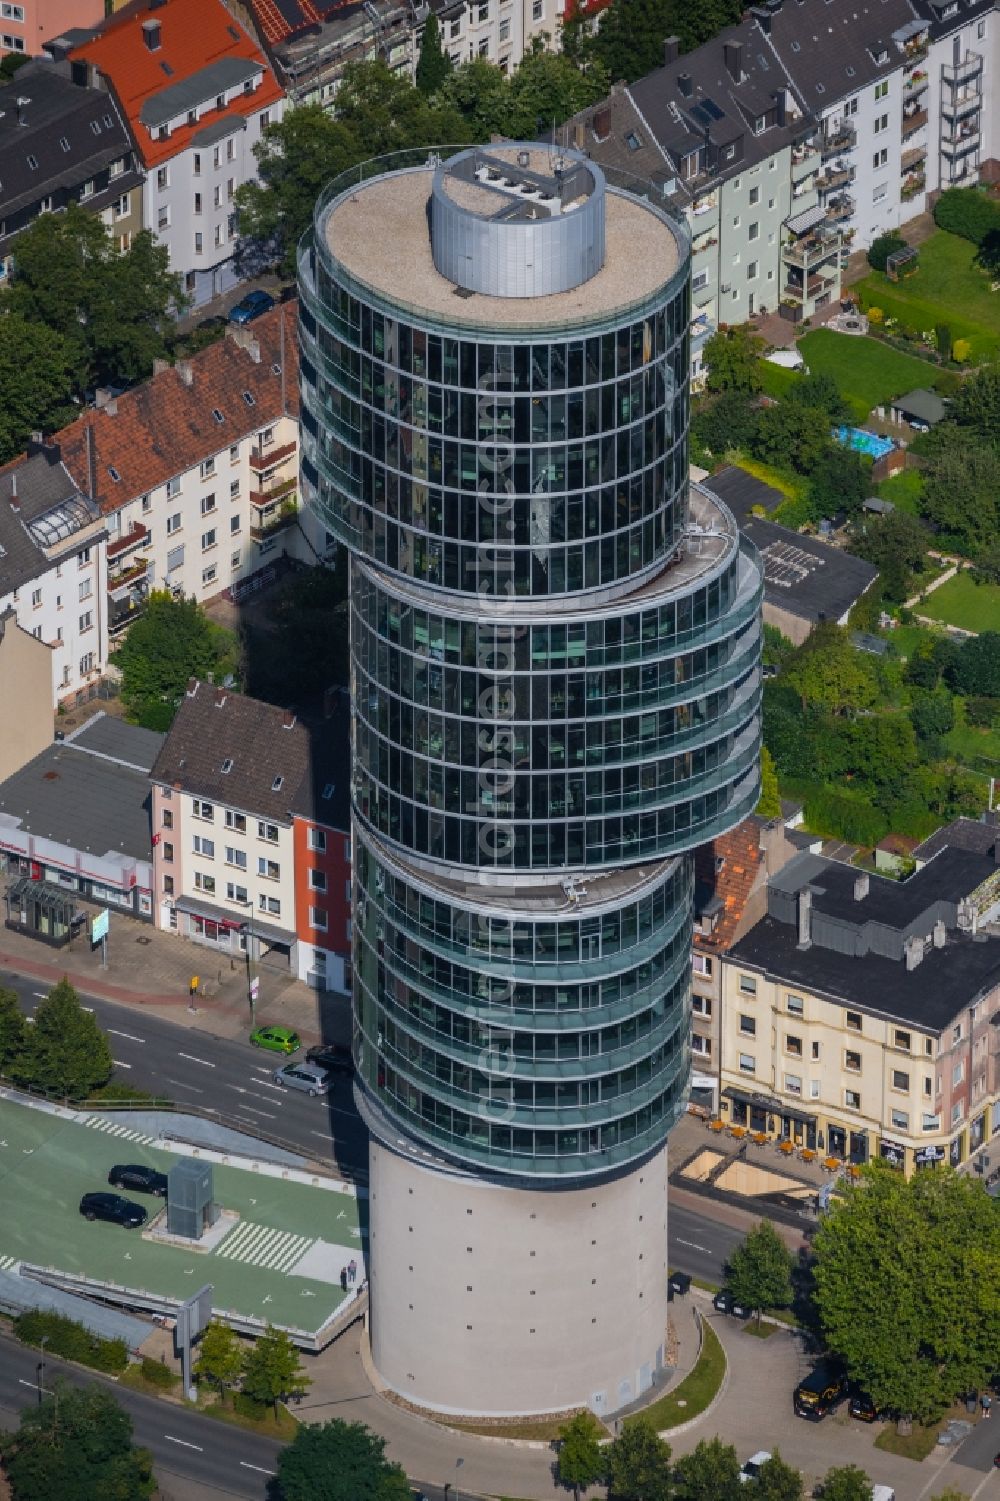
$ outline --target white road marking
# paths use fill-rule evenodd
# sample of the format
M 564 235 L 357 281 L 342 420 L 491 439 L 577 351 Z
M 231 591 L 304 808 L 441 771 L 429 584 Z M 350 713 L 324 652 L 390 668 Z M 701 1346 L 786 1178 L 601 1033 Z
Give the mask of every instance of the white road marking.
M 215 1063 L 182 1052 L 178 1052 L 178 1056 L 194 1063 L 213 1068 L 217 1067 Z
M 131 1070 L 132 1064 L 113 1058 L 113 1062 L 116 1067 L 122 1068 L 127 1070 Z
M 37 1392 L 39 1388 L 37 1384 L 18 1377 L 19 1384 Z M 53 1395 L 53 1393 L 50 1389 L 44 1388 L 40 1388 L 41 1391 L 49 1395 Z
M 204 1452 L 203 1447 L 175 1437 L 168 1434 L 163 1434 L 166 1440 L 199 1452 Z
M 44 999 L 48 996 L 46 992 L 34 992 L 33 997 Z
M 267 1080 L 255 1080 L 251 1082 L 257 1083 L 282 1093 L 286 1087 Z
M 183 1081 L 167 1078 L 165 1082 L 179 1088 L 202 1095 L 204 1091 Z
M 266 1475 L 273 1476 L 277 1473 L 256 1465 L 244 1461 L 240 1461 L 240 1466 Z
M 137 1043 L 144 1043 L 146 1039 L 111 1028 L 106 1029 L 111 1035 L 115 1035 Z
M 261 1111 L 250 1107 L 242 1107 L 248 1113 L 264 1117 L 265 1118 L 273 1120 L 278 1118 L 274 1113 Z
M 703 1246 L 677 1237 L 677 1244 L 684 1245 L 697 1250 L 705 1254 L 712 1254 L 709 1250 Z

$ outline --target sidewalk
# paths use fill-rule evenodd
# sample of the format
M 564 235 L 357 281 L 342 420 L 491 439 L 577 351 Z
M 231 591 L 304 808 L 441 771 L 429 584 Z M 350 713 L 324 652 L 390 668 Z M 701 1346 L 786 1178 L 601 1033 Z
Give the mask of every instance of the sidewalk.
M 224 1037 L 240 1036 L 248 1030 L 250 1018 L 246 966 L 242 957 L 212 951 L 112 911 L 108 944 L 108 968 L 102 968 L 100 947 L 92 952 L 86 934 L 79 935 L 67 948 L 56 950 L 9 928 L 0 930 L 0 968 L 35 979 L 46 989 L 65 976 L 81 991 L 115 1003 L 147 1009 L 173 1022 Z M 261 996 L 257 1006 L 258 1021 L 292 1026 L 308 1045 L 334 1036 L 326 1031 L 337 1011 L 344 1012 L 345 998 L 332 992 L 318 994 L 284 969 L 271 968 L 265 963 L 259 968 Z M 195 974 L 200 981 L 195 1013 L 189 1009 L 189 984 Z

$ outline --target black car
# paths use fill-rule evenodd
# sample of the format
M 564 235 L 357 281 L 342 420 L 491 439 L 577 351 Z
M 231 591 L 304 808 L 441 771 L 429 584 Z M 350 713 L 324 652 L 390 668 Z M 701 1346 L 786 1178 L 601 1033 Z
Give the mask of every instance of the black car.
M 866 1391 L 854 1391 L 850 1397 L 849 1410 L 851 1416 L 864 1422 L 873 1423 L 879 1418 L 879 1412 L 872 1398 Z
M 147 1212 L 142 1206 L 116 1194 L 101 1192 L 84 1194 L 80 1202 L 80 1213 L 90 1221 L 100 1219 L 129 1228 L 138 1228 L 145 1224 L 148 1218 Z
M 819 1421 L 843 1399 L 847 1391 L 847 1381 L 843 1370 L 835 1361 L 825 1360 L 820 1362 L 796 1388 L 793 1401 L 794 1409 L 797 1415 L 812 1421 Z
M 306 1061 L 332 1072 L 351 1073 L 354 1067 L 351 1049 L 345 1045 L 330 1043 L 326 1043 L 309 1048 L 306 1055 Z
M 108 1182 L 111 1187 L 146 1193 L 165 1198 L 167 1194 L 167 1176 L 158 1170 L 139 1164 L 119 1164 L 112 1167 L 108 1175 Z
M 734 1316 L 739 1319 L 747 1319 L 751 1318 L 752 1310 L 737 1300 L 727 1289 L 722 1289 L 713 1297 L 713 1305 L 717 1311 Z

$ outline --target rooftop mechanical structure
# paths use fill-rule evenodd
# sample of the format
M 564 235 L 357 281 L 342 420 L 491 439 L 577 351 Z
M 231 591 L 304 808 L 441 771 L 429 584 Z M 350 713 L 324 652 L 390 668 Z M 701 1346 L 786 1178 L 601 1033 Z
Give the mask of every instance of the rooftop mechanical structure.
M 357 1102 L 370 1127 L 370 1270 L 372 1357 L 386 1384 L 413 1402 L 446 1412 L 494 1415 L 560 1411 L 581 1403 L 610 1414 L 647 1389 L 663 1360 L 666 1302 L 667 1133 L 684 1108 L 690 1079 L 691 849 L 741 820 L 758 801 L 761 569 L 723 505 L 687 482 L 689 245 L 686 232 L 634 184 L 615 181 L 582 156 L 526 143 L 368 162 L 327 189 L 299 255 L 304 494 L 328 533 L 350 548 L 354 763 L 353 1002 Z

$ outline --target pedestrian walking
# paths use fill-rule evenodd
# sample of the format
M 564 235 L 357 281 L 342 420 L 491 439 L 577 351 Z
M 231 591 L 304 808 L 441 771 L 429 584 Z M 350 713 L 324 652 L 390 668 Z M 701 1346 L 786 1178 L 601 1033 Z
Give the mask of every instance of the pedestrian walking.
M 357 1263 L 353 1258 L 349 1264 L 349 1276 L 352 1284 L 356 1283 L 357 1269 Z
M 984 1392 L 981 1399 L 982 1412 L 983 1418 L 989 1418 L 991 1415 L 991 1410 L 992 1400 L 989 1394 Z
M 348 1270 L 347 1266 L 344 1266 L 341 1271 L 340 1276 L 340 1284 L 343 1290 L 347 1290 Z

